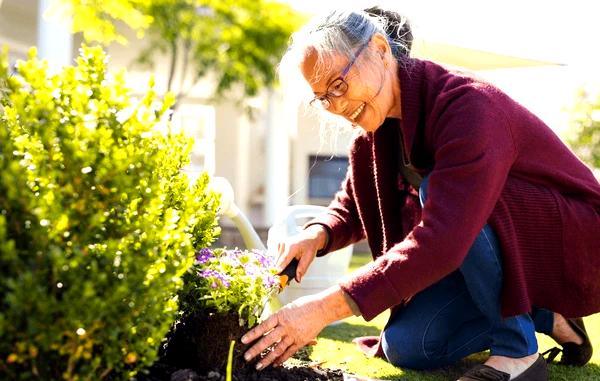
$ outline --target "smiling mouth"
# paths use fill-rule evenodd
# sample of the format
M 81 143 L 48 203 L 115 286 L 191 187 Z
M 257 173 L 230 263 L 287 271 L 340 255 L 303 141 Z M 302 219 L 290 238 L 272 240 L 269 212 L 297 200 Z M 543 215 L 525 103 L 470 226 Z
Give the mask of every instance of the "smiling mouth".
M 350 120 L 354 123 L 355 123 L 357 118 L 361 113 L 364 109 L 366 105 L 366 103 L 362 103 L 349 117 Z

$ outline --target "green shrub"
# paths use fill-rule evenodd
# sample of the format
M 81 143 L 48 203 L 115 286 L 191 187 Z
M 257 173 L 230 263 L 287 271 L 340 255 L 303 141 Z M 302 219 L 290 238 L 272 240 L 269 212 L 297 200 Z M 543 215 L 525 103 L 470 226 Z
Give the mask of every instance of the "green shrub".
M 600 89 L 598 89 L 595 94 L 590 92 L 580 91 L 577 95 L 575 104 L 571 109 L 571 136 L 567 138 L 570 145 L 580 158 L 594 168 L 600 169 Z
M 0 246 L 0 379 L 84 380 L 127 379 L 154 360 L 159 345 L 177 313 L 177 291 L 182 285 L 181 277 L 193 263 L 195 250 L 210 244 L 218 233 L 216 222 L 217 196 L 207 189 L 208 176 L 204 175 L 192 186 L 180 169 L 187 164 L 192 141 L 183 135 L 157 131 L 169 130 L 166 115 L 173 98 L 158 101 L 151 82 L 149 91 L 138 101 L 131 98 L 122 73 L 111 77 L 106 70 L 106 56 L 100 48 L 83 47 L 75 67 L 68 67 L 56 75 L 48 75 L 45 62 L 36 59 L 33 49 L 28 61 L 18 63 L 16 75 L 9 75 L 6 53 L 0 59 Z

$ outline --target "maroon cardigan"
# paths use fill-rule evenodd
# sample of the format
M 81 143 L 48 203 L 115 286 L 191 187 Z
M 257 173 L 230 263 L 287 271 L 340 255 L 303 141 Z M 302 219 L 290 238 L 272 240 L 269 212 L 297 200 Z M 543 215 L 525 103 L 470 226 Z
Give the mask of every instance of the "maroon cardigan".
M 482 226 L 488 222 L 495 230 L 501 242 L 504 272 L 502 310 L 505 317 L 530 311 L 533 306 L 547 308 L 570 317 L 586 315 L 600 311 L 600 185 L 591 172 L 541 120 L 493 86 L 467 76 L 449 71 L 434 63 L 414 59 L 410 67 L 399 69 L 403 121 L 389 119 L 373 133 L 363 132 L 354 140 L 350 150 L 350 166 L 342 188 L 328 208 L 328 212 L 306 225 L 321 224 L 327 228 L 330 239 L 324 252 L 331 252 L 366 237 L 375 260 L 359 269 L 340 284 L 357 304 L 364 318 L 369 320 L 388 308 L 399 304 L 459 268 Z M 398 178 L 398 130 L 402 132 L 406 155 L 423 175 L 429 175 L 428 198 L 422 210 L 414 189 Z

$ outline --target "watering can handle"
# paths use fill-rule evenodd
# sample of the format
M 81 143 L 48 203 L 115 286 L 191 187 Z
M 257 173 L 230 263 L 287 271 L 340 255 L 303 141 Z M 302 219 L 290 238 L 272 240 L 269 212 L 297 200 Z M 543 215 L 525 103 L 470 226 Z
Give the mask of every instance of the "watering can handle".
M 301 218 L 312 218 L 317 216 L 321 214 L 327 210 L 327 208 L 322 206 L 310 205 L 295 205 L 287 208 L 287 213 L 285 218 L 287 231 L 290 235 L 298 232 L 298 227 L 296 221 Z

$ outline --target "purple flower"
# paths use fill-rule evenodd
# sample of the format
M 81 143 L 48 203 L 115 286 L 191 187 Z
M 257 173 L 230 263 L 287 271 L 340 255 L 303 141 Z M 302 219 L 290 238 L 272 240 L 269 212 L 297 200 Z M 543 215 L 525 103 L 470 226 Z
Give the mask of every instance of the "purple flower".
M 239 260 L 237 258 L 229 256 L 225 256 L 220 258 L 220 262 L 228 264 L 233 267 L 239 267 L 241 264 Z
M 277 282 L 274 276 L 268 275 L 263 279 L 263 286 L 266 288 L 271 288 L 277 284 Z
M 214 257 L 214 256 L 213 252 L 209 249 L 205 248 L 202 248 L 198 253 L 196 257 L 196 262 L 200 264 L 203 264 L 207 262 L 212 258 Z
M 241 263 L 239 258 L 243 253 L 241 250 L 237 249 L 233 250 L 224 250 L 220 252 L 219 259 L 222 263 L 226 263 L 234 267 L 238 267 Z
M 247 275 L 254 276 L 260 274 L 260 270 L 256 265 L 252 263 L 249 263 L 244 266 L 244 271 Z
M 208 270 L 203 270 L 198 272 L 198 276 L 204 278 L 213 278 L 213 282 L 211 285 L 212 289 L 217 287 L 214 287 L 215 283 L 214 279 L 218 280 L 221 285 L 226 288 L 230 287 L 230 282 L 227 276 L 226 275 L 214 270 L 206 269 Z
M 261 265 L 266 268 L 269 268 L 274 266 L 274 258 L 271 256 L 267 255 L 263 252 L 258 250 L 252 250 L 251 252 L 252 254 Z

